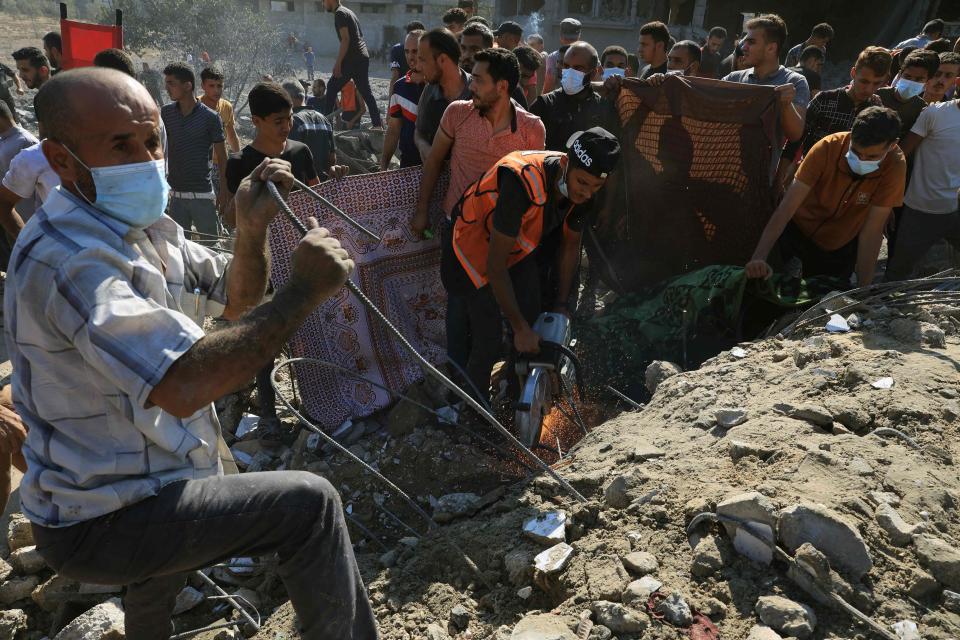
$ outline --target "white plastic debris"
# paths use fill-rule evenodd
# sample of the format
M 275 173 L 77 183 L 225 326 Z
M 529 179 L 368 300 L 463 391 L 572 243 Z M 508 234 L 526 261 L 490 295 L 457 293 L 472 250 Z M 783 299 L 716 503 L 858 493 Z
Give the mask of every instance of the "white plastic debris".
M 838 314 L 833 314 L 830 318 L 826 325 L 827 331 L 833 333 L 847 332 L 850 331 L 850 326 L 847 320 Z
M 235 431 L 236 438 L 240 439 L 257 428 L 260 419 L 258 416 L 251 414 L 244 414 L 239 423 Z
M 920 633 L 919 635 L 918 625 L 914 622 L 910 620 L 903 620 L 892 625 L 892 627 L 897 635 L 902 640 L 922 640 Z
M 565 528 L 567 520 L 567 514 L 563 511 L 555 510 L 542 513 L 525 521 L 523 527 L 524 535 L 536 542 L 549 546 L 565 541 Z
M 890 389 L 894 387 L 895 383 L 894 379 L 891 377 L 883 377 L 871 383 L 871 386 L 877 389 Z
M 740 347 L 733 347 L 730 352 L 732 356 L 738 359 L 744 358 L 748 355 L 746 350 Z
M 562 571 L 566 566 L 574 551 L 573 547 L 565 543 L 560 543 L 536 555 L 534 559 L 535 568 L 543 573 L 550 574 Z

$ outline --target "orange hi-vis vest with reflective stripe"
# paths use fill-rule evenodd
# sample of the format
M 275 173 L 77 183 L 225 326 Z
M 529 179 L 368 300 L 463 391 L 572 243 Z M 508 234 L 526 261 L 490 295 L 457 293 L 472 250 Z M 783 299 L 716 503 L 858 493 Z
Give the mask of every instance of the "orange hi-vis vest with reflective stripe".
M 460 202 L 460 214 L 455 220 L 452 235 L 452 247 L 454 253 L 475 287 L 479 289 L 488 283 L 487 267 L 493 215 L 499 198 L 498 172 L 501 167 L 512 171 L 521 181 L 531 202 L 530 207 L 523 213 L 520 230 L 515 244 L 508 257 L 507 266 L 513 266 L 534 251 L 540 242 L 543 228 L 543 209 L 547 201 L 550 186 L 546 179 L 545 160 L 550 157 L 565 155 L 557 152 L 529 151 L 518 151 L 505 156 L 466 190 Z

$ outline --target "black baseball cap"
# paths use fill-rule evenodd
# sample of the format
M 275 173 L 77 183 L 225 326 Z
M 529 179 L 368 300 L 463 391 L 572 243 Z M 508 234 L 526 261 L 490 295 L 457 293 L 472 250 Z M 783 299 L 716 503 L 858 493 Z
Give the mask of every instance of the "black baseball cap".
M 523 34 L 523 30 L 522 26 L 515 22 L 511 21 L 506 21 L 501 23 L 497 30 L 494 31 L 494 35 L 497 36 L 507 33 L 516 35 L 521 38 Z
M 573 134 L 567 142 L 569 163 L 572 168 L 578 168 L 586 171 L 595 177 L 606 178 L 610 172 L 614 170 L 619 160 L 621 151 L 619 142 L 615 136 L 601 127 L 596 127 Z

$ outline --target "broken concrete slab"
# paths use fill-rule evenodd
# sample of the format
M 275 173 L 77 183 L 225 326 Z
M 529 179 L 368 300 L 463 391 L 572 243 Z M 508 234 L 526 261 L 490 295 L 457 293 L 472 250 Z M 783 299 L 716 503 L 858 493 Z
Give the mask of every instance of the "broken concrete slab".
M 757 492 L 749 492 L 728 497 L 717 505 L 717 514 L 750 523 L 750 529 L 772 543 L 777 520 L 777 511 L 770 499 Z M 769 547 L 745 529 L 730 522 L 723 522 L 724 527 L 736 550 L 756 562 L 771 564 L 772 552 Z
M 440 497 L 435 506 L 433 516 L 434 520 L 439 523 L 446 523 L 458 518 L 467 516 L 473 513 L 481 501 L 481 497 L 474 493 L 452 493 Z
M 202 592 L 188 585 L 181 590 L 177 597 L 172 615 L 176 616 L 192 609 L 199 605 L 204 601 L 205 597 Z
M 589 560 L 585 569 L 587 594 L 590 599 L 598 600 L 615 601 L 619 600 L 625 587 L 631 579 L 618 557 L 606 555 Z
M 876 509 L 874 515 L 877 522 L 880 526 L 888 535 L 892 544 L 902 547 L 908 545 L 913 540 L 913 536 L 924 531 L 926 527 L 923 523 L 912 525 L 907 524 L 892 505 L 885 503 L 880 503 Z
M 636 446 L 630 454 L 629 457 L 630 461 L 637 462 L 643 462 L 649 460 L 663 457 L 665 453 L 664 451 L 648 443 L 643 443 Z
M 824 427 L 830 427 L 834 419 L 832 414 L 825 406 L 810 403 L 806 403 L 794 406 L 788 404 L 778 405 L 775 408 L 782 411 L 786 415 L 792 418 L 809 422 L 817 426 Z
M 632 474 L 616 476 L 604 490 L 604 500 L 607 505 L 614 508 L 626 508 L 634 499 L 637 488 L 647 480 L 647 476 L 638 471 Z
M 39 585 L 40 581 L 37 576 L 32 575 L 20 578 L 13 578 L 9 579 L 0 585 L 0 604 L 5 606 L 21 600 L 29 598 L 33 590 Z
M 653 361 L 647 367 L 645 373 L 645 384 L 647 389 L 651 394 L 655 393 L 659 385 L 666 379 L 682 372 L 682 368 L 678 365 L 671 362 L 663 361 Z
M 23 575 L 35 574 L 46 568 L 46 563 L 37 550 L 35 546 L 31 545 L 32 546 L 22 547 L 12 552 L 8 559 L 10 564 L 18 574 Z
M 626 605 L 638 607 L 642 608 L 647 602 L 651 594 L 660 590 L 663 585 L 660 581 L 653 577 L 648 575 L 627 585 L 621 596 L 622 602 Z
M 112 599 L 94 607 L 76 618 L 65 627 L 55 636 L 54 640 L 87 640 L 94 638 L 101 640 L 121 640 L 125 639 L 124 615 L 119 599 Z
M 532 614 L 526 616 L 517 623 L 510 636 L 510 640 L 578 640 L 576 635 L 572 631 L 564 618 L 550 614 Z
M 748 418 L 748 413 L 745 409 L 739 408 L 719 408 L 714 413 L 714 418 L 717 425 L 725 429 L 728 429 L 742 424 L 746 422 Z
M 699 541 L 693 551 L 693 555 L 691 563 L 691 572 L 694 576 L 701 577 L 705 577 L 713 574 L 722 569 L 726 565 L 725 556 L 727 555 L 721 545 L 721 540 L 712 535 L 707 535 Z
M 607 601 L 597 601 L 592 603 L 591 610 L 597 623 L 606 627 L 614 633 L 640 633 L 646 630 L 650 623 L 646 616 L 633 611 L 621 604 Z
M 574 552 L 574 548 L 565 543 L 560 543 L 535 556 L 534 561 L 534 566 L 536 570 L 548 575 L 557 573 L 563 570 L 569 562 Z
M 8 547 L 11 552 L 24 547 L 35 545 L 33 537 L 32 526 L 29 520 L 22 513 L 16 513 L 11 515 L 8 526 L 8 530 L 7 539 Z
M 738 440 L 731 440 L 728 444 L 728 453 L 733 461 L 736 462 L 745 457 L 752 456 L 764 461 L 769 458 L 775 453 L 774 449 L 746 441 Z
M 511 551 L 504 556 L 504 567 L 507 573 L 508 578 L 513 585 L 520 586 L 528 583 L 533 574 L 533 570 L 534 554 L 526 549 L 520 548 Z
M 938 582 L 951 589 L 960 590 L 960 550 L 959 550 L 940 539 L 929 535 L 916 535 L 913 540 L 917 554 L 921 562 Z
M 641 576 L 655 573 L 659 567 L 659 563 L 656 557 L 652 553 L 641 551 L 635 551 L 623 556 L 622 560 L 623 564 L 630 573 Z
M 807 638 L 812 634 L 817 623 L 817 619 L 813 610 L 808 606 L 780 596 L 763 596 L 758 599 L 755 610 L 762 622 L 780 633 L 799 638 Z
M 809 542 L 829 559 L 833 567 L 846 572 L 857 581 L 872 569 L 873 563 L 867 546 L 857 529 L 839 514 L 822 505 L 806 503 L 791 506 L 781 512 L 778 524 L 778 536 L 790 554 L 805 542 Z
M 552 510 L 527 519 L 523 525 L 523 535 L 537 543 L 547 546 L 551 546 L 566 541 L 566 527 L 568 520 L 567 512 L 560 510 Z

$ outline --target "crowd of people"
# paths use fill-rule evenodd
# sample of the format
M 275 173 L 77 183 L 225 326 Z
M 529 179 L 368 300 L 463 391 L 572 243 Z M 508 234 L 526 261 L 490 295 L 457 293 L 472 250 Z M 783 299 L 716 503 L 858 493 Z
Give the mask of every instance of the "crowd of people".
M 14 370 L 12 387 L 0 399 L 0 491 L 5 501 L 13 465 L 25 472 L 20 496 L 43 558 L 62 575 L 87 582 L 124 585 L 127 638 L 168 638 L 175 597 L 188 571 L 236 556 L 275 552 L 305 638 L 376 638 L 376 626 L 355 562 L 336 490 L 315 475 L 289 471 L 224 476 L 230 464 L 212 402 L 258 378 L 261 418 L 275 417 L 269 373 L 275 355 L 316 306 L 339 290 L 354 266 L 348 254 L 315 220 L 293 254 L 293 278 L 264 298 L 270 276 L 266 229 L 277 211 L 264 182 L 275 182 L 285 195 L 298 182 L 310 187 L 348 173 L 337 161 L 332 113 L 352 128 L 367 113 L 373 128 L 385 128 L 381 170 L 423 166 L 419 201 L 408 225 L 417 238 L 440 233 L 440 283 L 447 290 L 447 351 L 475 394 L 488 401 L 492 366 L 504 356 L 501 339 L 507 327 L 516 354 L 540 349 L 533 321 L 544 310 L 568 314 L 576 307 L 582 232 L 596 219 L 603 187 L 622 166 L 617 99 L 625 87 L 659 87 L 670 77 L 770 86 L 778 117 L 767 177 L 778 204 L 744 269 L 749 278 L 768 278 L 775 270 L 871 284 L 884 238 L 889 246 L 887 280 L 914 275 L 928 249 L 940 239 L 960 247 L 960 98 L 960 44 L 944 39 L 944 22 L 934 19 L 916 36 L 888 48 L 871 43 L 858 55 L 844 87 L 824 88 L 821 76 L 835 29 L 819 23 L 804 41 L 789 48 L 787 26 L 777 14 L 754 16 L 732 42 L 723 26 L 711 29 L 703 42 L 675 39 L 661 21 L 643 25 L 631 46 L 594 47 L 575 18 L 562 20 L 558 49 L 546 51 L 544 38 L 509 20 L 494 27 L 465 0 L 448 9 L 436 27 L 413 21 L 390 53 L 392 79 L 386 111 L 382 114 L 369 83 L 370 54 L 358 16 L 338 0 L 322 0 L 333 18 L 339 46 L 331 74 L 321 79 L 311 47 L 305 50 L 307 80 L 259 81 L 246 96 L 256 135 L 242 147 L 233 106 L 223 98 L 224 75 L 208 58 L 199 74 L 190 62 L 173 62 L 157 71 L 114 48 L 97 53 L 93 67 L 60 72 L 64 46 L 56 32 L 12 54 L 16 69 L 0 68 L 18 93 L 36 89 L 37 136 L 22 126 L 6 80 L 0 83 L 0 213 L 7 275 L 4 305 L 5 333 Z M 208 315 L 230 321 L 205 334 L 202 325 Z M 444 212 L 438 228 L 429 219 L 435 197 Z M 228 228 L 233 258 L 216 249 Z M 450 172 L 445 191 L 436 194 L 443 170 Z

